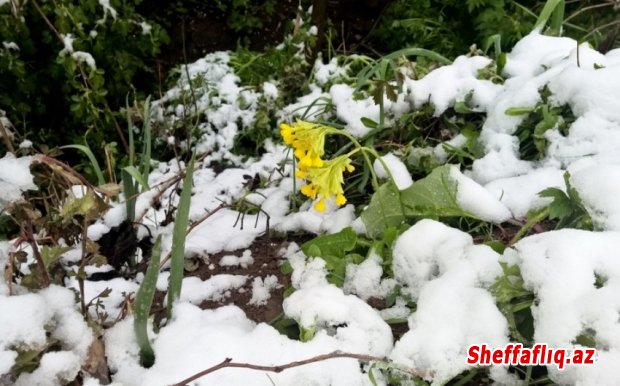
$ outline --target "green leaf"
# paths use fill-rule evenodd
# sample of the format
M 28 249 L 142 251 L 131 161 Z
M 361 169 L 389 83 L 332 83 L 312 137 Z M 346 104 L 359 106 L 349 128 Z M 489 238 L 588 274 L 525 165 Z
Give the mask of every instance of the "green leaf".
M 134 166 L 128 166 L 122 169 L 126 172 L 142 186 L 142 191 L 144 191 L 149 190 L 149 186 L 148 181 L 142 173 Z M 148 174 L 146 177 L 148 178 Z
M 465 101 L 458 101 L 454 104 L 454 108 L 455 112 L 462 114 L 468 114 L 476 112 L 470 108 Z
M 302 251 L 309 257 L 317 257 L 332 256 L 340 258 L 344 258 L 346 253 L 350 251 L 355 247 L 357 240 L 357 235 L 350 226 L 337 233 L 320 236 L 303 244 L 301 247 Z
M 60 149 L 70 148 L 79 150 L 85 154 L 88 158 L 94 170 L 98 180 L 98 185 L 105 185 L 105 179 L 102 171 L 96 158 L 90 148 L 86 146 L 77 144 L 73 144 L 71 145 L 60 146 Z
M 502 255 L 506 247 L 501 241 L 496 240 L 492 240 L 487 242 L 484 244 L 488 246 L 496 252 Z
M 182 284 L 185 255 L 185 245 L 186 233 L 189 221 L 189 211 L 190 207 L 192 182 L 195 159 L 195 153 L 186 169 L 186 175 L 184 180 L 178 208 L 177 210 L 173 233 L 171 257 L 171 263 L 169 281 L 167 311 L 168 319 L 172 314 L 172 309 L 174 304 L 180 297 Z
M 144 279 L 137 292 L 134 304 L 134 330 L 137 342 L 140 349 L 140 359 L 141 365 L 147 368 L 152 366 L 155 359 L 155 355 L 148 338 L 147 329 L 147 324 L 156 288 L 157 279 L 158 277 L 161 252 L 161 235 L 159 235 L 156 240 L 152 250 L 151 257 Z
M 505 114 L 505 115 L 512 116 L 518 116 L 528 114 L 532 112 L 537 108 L 535 107 L 514 107 L 506 109 Z
M 557 34 L 560 32 L 561 26 L 563 20 L 565 1 L 563 0 L 547 0 L 535 24 L 534 29 L 541 30 L 551 17 L 551 23 L 550 27 L 552 34 Z
M 299 338 L 301 342 L 307 342 L 311 340 L 315 336 L 317 329 L 316 323 L 311 326 L 307 327 L 306 327 L 299 325 L 300 335 L 299 333 Z
M 378 128 L 378 123 L 373 120 L 370 119 L 365 117 L 361 117 L 360 119 L 362 123 L 365 126 L 371 129 L 374 129 Z
M 401 198 L 404 214 L 409 217 L 411 216 L 437 219 L 441 217 L 464 217 L 477 218 L 476 216 L 460 208 L 457 202 L 456 196 L 458 187 L 456 182 L 450 175 L 452 165 L 444 165 L 434 169 L 428 176 L 420 180 L 401 192 Z
M 130 222 L 133 222 L 135 218 L 135 205 L 136 201 L 137 187 L 131 175 L 126 170 L 122 170 L 121 174 L 125 199 L 127 218 Z
M 141 168 L 143 179 L 144 181 L 148 181 L 148 176 L 150 171 L 151 157 L 151 145 L 152 139 L 150 117 L 151 119 L 150 102 L 150 96 L 145 100 L 144 104 L 143 121 L 144 119 L 143 130 L 143 147 L 141 157 Z M 145 185 L 148 186 L 148 183 Z
M 93 219 L 107 209 L 107 204 L 91 190 L 88 188 L 82 197 L 78 198 L 72 195 L 69 196 L 63 205 L 60 214 L 64 225 L 70 223 L 74 217 L 79 215 L 89 219 Z
M 566 187 L 566 193 L 560 189 L 556 188 L 548 188 L 538 193 L 540 197 L 545 197 L 553 199 L 548 207 L 549 213 L 549 218 L 553 220 L 558 220 L 557 228 L 562 228 L 569 227 L 581 229 L 592 230 L 592 223 L 590 214 L 584 206 L 578 193 L 575 188 L 570 185 L 570 175 L 567 171 L 564 175 Z
M 545 197 L 552 198 L 552 201 L 549 205 L 549 217 L 552 219 L 561 219 L 567 217 L 571 215 L 573 211 L 573 205 L 569 197 L 561 190 L 557 188 L 547 188 L 539 193 L 539 197 Z
M 46 268 L 48 269 L 59 261 L 61 256 L 66 252 L 72 249 L 71 247 L 64 247 L 57 245 L 51 247 L 47 246 L 42 246 L 40 252 L 44 263 Z
M 368 236 L 372 238 L 380 238 L 386 228 L 393 227 L 397 227 L 406 219 L 401 205 L 400 193 L 393 183 L 389 182 L 383 185 L 374 193 L 368 206 L 361 214 L 361 218 L 365 225 Z
M 280 272 L 285 275 L 289 275 L 293 273 L 293 269 L 292 266 L 289 261 L 285 261 L 280 267 Z

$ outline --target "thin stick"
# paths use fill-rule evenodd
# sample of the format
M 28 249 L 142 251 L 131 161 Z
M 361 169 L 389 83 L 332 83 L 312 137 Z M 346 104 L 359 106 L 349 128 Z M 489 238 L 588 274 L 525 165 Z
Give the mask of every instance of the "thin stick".
M 375 356 L 337 351 L 316 356 L 303 360 L 295 361 L 285 364 L 272 366 L 256 365 L 248 363 L 244 363 L 232 362 L 232 358 L 227 358 L 220 363 L 195 374 L 171 386 L 183 386 L 206 375 L 224 368 L 242 368 L 279 373 L 287 369 L 336 358 L 351 358 L 369 362 L 387 362 L 385 358 Z M 414 370 L 404 370 L 417 376 L 423 375 Z
M 44 287 L 49 287 L 51 281 L 46 267 L 43 259 L 41 255 L 37 244 L 34 237 L 34 233 L 32 221 L 29 217 L 26 221 L 25 228 L 21 228 L 23 229 L 24 238 L 31 247 L 33 254 L 39 270 L 40 270 Z

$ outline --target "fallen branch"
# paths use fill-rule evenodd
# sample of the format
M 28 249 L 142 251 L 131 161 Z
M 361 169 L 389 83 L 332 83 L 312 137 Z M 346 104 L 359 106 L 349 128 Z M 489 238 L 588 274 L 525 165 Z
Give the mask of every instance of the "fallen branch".
M 224 368 L 243 368 L 255 370 L 279 373 L 287 369 L 336 358 L 350 358 L 368 362 L 388 362 L 384 357 L 380 357 L 362 354 L 351 353 L 339 351 L 335 351 L 330 353 L 316 356 L 303 360 L 295 361 L 285 364 L 272 366 L 258 365 L 247 363 L 232 362 L 232 358 L 227 358 L 220 363 L 195 374 L 170 386 L 184 386 L 191 382 L 204 376 Z M 413 370 L 401 370 L 419 377 L 424 375 Z

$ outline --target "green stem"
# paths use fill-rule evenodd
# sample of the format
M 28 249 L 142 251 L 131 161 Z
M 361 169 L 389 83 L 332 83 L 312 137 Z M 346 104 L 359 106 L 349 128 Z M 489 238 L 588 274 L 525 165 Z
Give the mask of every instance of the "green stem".
M 357 148 L 348 154 L 351 154 L 361 150 L 363 156 L 369 168 L 372 178 L 372 183 L 375 190 L 379 190 L 379 183 L 371 161 L 367 153 L 370 149 L 363 146 L 349 133 L 345 131 L 341 130 L 333 129 L 328 132 L 331 133 L 342 135 L 349 139 L 354 145 Z
M 535 215 L 525 223 L 509 243 L 512 245 L 519 241 L 522 237 L 528 233 L 534 226 L 546 218 L 549 214 L 549 208 L 547 207 Z
M 527 366 L 526 371 L 525 378 L 523 384 L 524 386 L 528 386 L 530 383 L 533 366 Z
M 381 164 L 385 171 L 391 183 L 399 190 L 396 184 L 396 182 L 394 177 L 387 165 L 383 159 L 373 148 L 365 147 L 364 146 L 363 150 L 368 152 L 374 156 Z

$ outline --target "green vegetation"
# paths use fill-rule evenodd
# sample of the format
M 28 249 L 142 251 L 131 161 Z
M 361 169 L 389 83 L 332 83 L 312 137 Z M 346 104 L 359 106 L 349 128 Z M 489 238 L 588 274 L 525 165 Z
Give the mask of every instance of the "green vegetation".
M 188 233 L 215 212 L 225 207 L 238 214 L 234 227 L 252 216 L 267 218 L 265 233 L 297 241 L 306 259 L 323 259 L 327 282 L 344 288 L 349 269 L 377 256 L 382 271 L 380 279 L 394 281 L 393 252 L 397 238 L 422 219 L 436 220 L 469 233 L 477 246 L 485 244 L 500 255 L 530 233 L 561 229 L 597 230 L 596 211 L 585 204 L 566 171 L 564 185 L 536 192 L 542 203 L 525 215 L 494 222 L 465 206 L 458 200 L 459 180 L 486 151 L 480 138 L 487 113 L 466 90 L 442 110 L 432 104 L 432 95 L 414 103 L 411 86 L 437 68 L 451 65 L 458 55 L 487 57 L 471 80 L 484 80 L 489 88 L 505 85 L 507 54 L 516 42 L 535 29 L 548 36 L 570 36 L 605 51 L 618 46 L 620 28 L 612 2 L 477 0 L 464 1 L 396 0 L 389 3 L 369 34 L 369 51 L 352 53 L 337 51 L 338 25 L 329 26 L 327 47 L 314 63 L 318 38 L 309 13 L 302 9 L 285 17 L 284 36 L 259 51 L 250 46 L 279 14 L 278 1 L 217 0 L 209 3 L 176 0 L 147 11 L 147 1 L 58 1 L 0 2 L 0 120 L 2 155 L 28 158 L 37 190 L 16 188 L 22 198 L 0 202 L 0 237 L 25 247 L 12 249 L 6 260 L 5 279 L 25 292 L 72 283 L 81 314 L 96 336 L 131 314 L 142 367 L 151 367 L 157 359 L 149 338 L 150 319 L 155 333 L 172 320 L 188 265 L 185 244 Z M 539 99 L 531 105 L 503 107 L 504 115 L 519 121 L 511 139 L 520 161 L 534 166 L 548 158 L 552 133 L 566 137 L 579 115 L 568 102 L 559 103 L 549 86 L 531 90 Z M 182 57 L 164 80 L 158 64 L 173 32 L 172 20 L 191 21 L 194 7 L 217 17 L 240 38 L 230 51 L 208 55 L 196 63 L 188 63 L 183 30 Z M 538 295 L 526 285 L 519 266 L 500 261 L 501 271 L 487 290 L 506 319 L 511 340 L 528 345 L 534 343 L 534 316 Z M 361 221 L 329 234 L 270 232 L 266 189 L 276 190 L 273 175 L 294 186 L 277 199 L 291 202 L 289 210 L 318 213 L 353 204 L 348 215 Z M 223 188 L 208 199 L 221 200 L 221 205 L 198 220 L 190 215 L 194 182 L 217 186 L 216 177 L 229 167 L 242 174 L 265 155 L 277 158 L 278 165 L 266 178 L 262 164 L 230 193 Z M 111 294 L 107 289 L 89 300 L 84 287 L 90 275 L 107 264 L 117 276 L 136 281 L 136 297 L 126 294 L 121 314 L 111 319 L 101 301 Z M 63 342 L 52 336 L 41 348 L 20 348 L 9 381 L 36 369 L 45 353 L 58 351 Z M 385 363 L 372 364 L 367 372 L 373 385 L 379 376 L 392 384 L 429 384 L 421 378 Z M 290 319 L 278 318 L 273 324 L 304 342 L 312 340 L 322 326 L 303 326 Z M 398 304 L 412 313 L 418 308 L 413 295 L 397 285 L 381 302 L 381 310 Z M 546 370 L 514 366 L 510 371 L 527 385 L 552 385 Z M 476 368 L 453 377 L 449 384 L 491 384 L 486 368 Z M 382 155 L 391 153 L 415 181 L 401 189 Z M 342 97 L 364 115 L 353 122 L 335 101 Z M 167 297 L 157 293 L 157 279 L 170 260 Z M 597 339 L 585 327 L 577 342 L 594 347 Z M 395 330 L 406 327 L 406 317 L 385 319 Z M 105 235 L 90 236 L 93 224 L 106 229 Z M 287 276 L 294 271 L 290 261 L 280 267 Z M 604 286 L 605 277 L 593 278 L 598 289 Z M 205 265 L 209 256 L 198 256 L 196 265 Z M 319 233 L 325 230 L 314 224 L 303 224 Z M 153 209 L 155 219 L 145 219 L 145 212 Z M 273 156 L 283 143 L 291 148 Z M 77 251 L 71 259 L 62 259 L 68 251 Z M 351 135 L 350 125 L 363 134 Z

